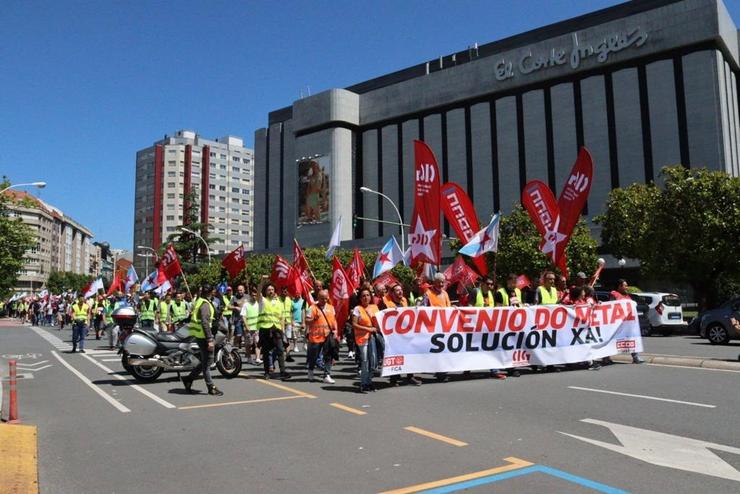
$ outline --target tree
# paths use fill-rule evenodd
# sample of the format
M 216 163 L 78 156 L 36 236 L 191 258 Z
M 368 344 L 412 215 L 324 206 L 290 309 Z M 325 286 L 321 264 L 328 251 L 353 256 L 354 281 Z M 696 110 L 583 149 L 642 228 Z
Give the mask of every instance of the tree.
M 92 276 L 71 272 L 53 271 L 49 276 L 45 287 L 53 294 L 59 294 L 68 290 L 79 291 L 93 279 Z
M 0 194 L 0 298 L 6 297 L 15 285 L 19 274 L 25 263 L 25 253 L 34 246 L 34 237 L 30 227 L 22 222 L 21 218 L 14 218 L 9 215 L 8 203 L 9 199 L 4 194 Z M 11 185 L 5 176 L 0 183 L 0 191 Z
M 192 231 L 198 232 L 205 241 L 209 249 L 212 244 L 221 242 L 220 238 L 209 236 L 207 225 L 200 222 L 198 194 L 197 189 L 193 188 L 189 193 L 185 194 L 183 200 L 185 205 L 183 217 L 183 224 L 178 227 L 178 232 L 170 234 L 167 238 L 167 242 L 160 247 L 160 257 L 163 253 L 169 243 L 172 243 L 177 253 L 180 260 L 183 271 L 187 274 L 195 274 L 198 270 L 196 266 L 200 259 L 202 261 L 208 258 L 208 253 L 204 251 L 203 241 L 193 234 L 182 231 L 179 227 L 184 227 Z
M 616 255 L 639 259 L 642 271 L 649 276 L 687 283 L 695 290 L 701 308 L 717 305 L 727 288 L 738 288 L 740 282 L 740 179 L 721 172 L 697 168 L 691 169 L 679 165 L 662 168 L 661 175 L 664 179 L 663 188 L 653 184 L 634 184 L 628 187 L 615 189 L 609 195 L 605 213 L 593 219 L 603 226 L 602 239 L 605 248 Z
M 534 280 L 539 277 L 542 272 L 549 269 L 559 272 L 553 265 L 549 258 L 539 250 L 541 238 L 534 224 L 528 214 L 518 203 L 509 215 L 502 215 L 500 226 L 500 235 L 497 254 L 488 258 L 490 272 L 495 270 L 499 278 L 505 277 L 508 273 L 525 274 Z M 574 230 L 566 250 L 567 264 L 570 275 L 579 271 L 590 272 L 595 270 L 597 263 L 597 244 L 591 235 L 590 230 L 584 220 L 580 219 Z

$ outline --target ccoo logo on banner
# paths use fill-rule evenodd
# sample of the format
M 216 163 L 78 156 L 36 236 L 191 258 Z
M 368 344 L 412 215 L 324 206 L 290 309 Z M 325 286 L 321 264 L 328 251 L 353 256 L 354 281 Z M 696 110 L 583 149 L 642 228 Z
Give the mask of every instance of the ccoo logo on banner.
M 642 344 L 635 303 L 629 299 L 592 305 L 572 306 L 554 305 L 550 306 L 478 308 L 467 307 L 451 308 L 420 307 L 387 309 L 378 313 L 376 317 L 385 340 L 385 355 L 382 375 L 429 372 L 453 372 L 535 365 L 549 365 L 582 362 L 623 353 L 642 352 Z

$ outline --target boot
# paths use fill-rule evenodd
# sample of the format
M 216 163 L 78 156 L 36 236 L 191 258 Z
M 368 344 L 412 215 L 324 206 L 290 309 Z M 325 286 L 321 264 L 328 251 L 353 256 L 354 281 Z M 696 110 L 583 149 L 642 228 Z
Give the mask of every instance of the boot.
M 208 394 L 210 395 L 219 396 L 223 396 L 224 393 L 220 390 L 214 385 L 210 385 L 209 387 L 208 385 Z
M 190 394 L 192 394 L 193 393 L 192 388 L 193 381 L 190 379 L 186 377 L 182 377 L 181 379 L 184 386 L 186 392 Z

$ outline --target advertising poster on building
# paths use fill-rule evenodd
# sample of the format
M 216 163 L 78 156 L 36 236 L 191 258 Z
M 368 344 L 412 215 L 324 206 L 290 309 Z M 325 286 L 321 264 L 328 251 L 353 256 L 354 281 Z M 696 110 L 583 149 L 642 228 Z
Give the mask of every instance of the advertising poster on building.
M 574 306 L 553 305 L 549 306 L 478 308 L 469 307 L 449 308 L 421 307 L 385 309 L 376 316 L 385 341 L 385 354 L 382 375 L 434 372 L 458 372 L 471 370 L 498 369 L 534 365 L 550 365 L 583 362 L 623 353 L 642 352 L 642 343 L 635 303 L 629 299 L 592 305 Z
M 329 158 L 325 156 L 315 158 L 299 161 L 298 166 L 299 191 L 298 200 L 299 207 L 298 216 L 298 224 L 316 224 L 329 222 L 330 180 L 330 166 Z

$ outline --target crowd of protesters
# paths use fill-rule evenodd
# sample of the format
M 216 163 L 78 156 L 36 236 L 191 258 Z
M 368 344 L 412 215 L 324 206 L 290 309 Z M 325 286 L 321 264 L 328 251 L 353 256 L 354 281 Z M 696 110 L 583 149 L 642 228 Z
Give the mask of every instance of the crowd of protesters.
M 340 347 L 347 346 L 346 357 L 359 380 L 358 391 L 363 394 L 376 389 L 372 379 L 382 370 L 384 343 L 374 315 L 385 308 L 415 306 L 451 307 L 456 306 L 488 307 L 562 304 L 573 305 L 599 303 L 596 294 L 584 273 L 578 273 L 569 287 L 565 278 L 549 271 L 542 274 L 539 286 L 522 285 L 517 275 L 510 275 L 498 286 L 493 278 L 481 277 L 470 287 L 448 286 L 444 274 L 438 272 L 430 281 L 420 275 L 407 288 L 395 280 L 385 284 L 375 284 L 365 281 L 350 296 L 349 319 L 343 328 L 337 327 L 337 317 L 328 292 L 317 279 L 311 297 L 291 296 L 286 288 L 276 288 L 265 275 L 257 286 L 237 285 L 235 290 L 223 283 L 218 290 L 208 286 L 201 287 L 200 296 L 210 301 L 214 312 L 214 329 L 223 331 L 232 344 L 243 352 L 247 363 L 262 367 L 265 380 L 273 377 L 277 365 L 280 379 L 291 379 L 286 363 L 294 363 L 296 354 L 305 355 L 304 368 L 309 381 L 314 381 L 318 369 L 324 384 L 335 384 L 331 369 L 340 359 Z M 136 309 L 140 327 L 145 330 L 172 331 L 190 323 L 195 300 L 189 293 L 171 290 L 158 297 L 154 292 L 138 293 L 135 285 L 128 295 L 120 292 L 109 296 L 101 294 L 86 299 L 83 295 L 69 294 L 27 297 L 7 302 L 6 311 L 24 323 L 61 328 L 72 324 L 73 350 L 83 352 L 88 332 L 93 331 L 97 341 L 106 336 L 111 349 L 123 343 L 111 314 L 119 307 L 128 306 Z M 558 372 L 564 369 L 585 368 L 596 370 L 613 362 L 607 357 L 598 362 L 547 366 L 530 366 L 486 371 L 494 380 L 520 376 L 522 372 Z M 416 376 L 410 374 L 403 376 L 390 376 L 391 386 L 405 384 L 419 386 L 423 381 Z M 626 280 L 619 280 L 608 298 L 614 300 L 629 298 Z M 437 373 L 434 378 L 443 382 L 449 380 L 448 373 Z M 633 363 L 641 363 L 639 355 L 633 354 Z

